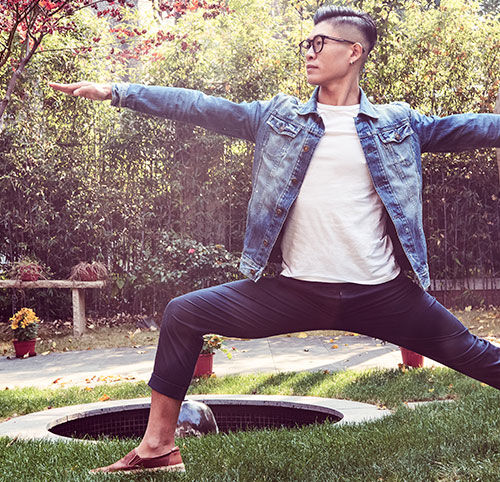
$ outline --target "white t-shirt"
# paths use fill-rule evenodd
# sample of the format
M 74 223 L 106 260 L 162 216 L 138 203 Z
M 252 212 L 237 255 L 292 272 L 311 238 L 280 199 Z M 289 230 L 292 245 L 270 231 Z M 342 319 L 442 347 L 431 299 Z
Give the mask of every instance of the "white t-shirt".
M 382 283 L 395 278 L 401 272 L 394 257 L 392 241 L 386 231 L 386 212 L 374 188 L 354 123 L 354 119 L 359 111 L 359 105 L 333 106 L 318 103 L 318 111 L 325 125 L 325 132 L 314 153 L 298 196 L 287 218 L 282 239 L 283 267 L 282 275 L 308 281 L 340 283 L 347 282 L 372 285 Z

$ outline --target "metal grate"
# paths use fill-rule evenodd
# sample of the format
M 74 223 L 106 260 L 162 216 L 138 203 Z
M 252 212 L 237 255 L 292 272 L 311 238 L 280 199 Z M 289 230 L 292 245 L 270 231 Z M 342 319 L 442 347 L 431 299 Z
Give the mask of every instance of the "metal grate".
M 216 419 L 220 432 L 226 432 L 270 428 L 291 428 L 329 421 L 334 423 L 339 421 L 343 416 L 319 410 L 299 408 L 282 406 L 278 404 L 226 404 L 205 402 L 212 410 Z M 75 438 L 92 439 L 106 437 L 114 437 L 123 438 L 142 437 L 145 431 L 149 414 L 149 408 L 131 409 L 120 408 L 115 412 L 109 412 L 96 415 L 91 415 L 61 423 L 51 428 L 50 432 L 58 435 Z

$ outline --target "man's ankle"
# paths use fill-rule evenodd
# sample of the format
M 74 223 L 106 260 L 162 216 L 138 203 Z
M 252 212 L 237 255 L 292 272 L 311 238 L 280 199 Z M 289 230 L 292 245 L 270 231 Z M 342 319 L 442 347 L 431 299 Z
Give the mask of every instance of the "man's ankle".
M 165 454 L 175 447 L 175 442 L 158 441 L 158 442 L 146 440 L 143 440 L 137 448 L 136 451 L 138 455 L 142 458 L 148 458 L 160 456 Z

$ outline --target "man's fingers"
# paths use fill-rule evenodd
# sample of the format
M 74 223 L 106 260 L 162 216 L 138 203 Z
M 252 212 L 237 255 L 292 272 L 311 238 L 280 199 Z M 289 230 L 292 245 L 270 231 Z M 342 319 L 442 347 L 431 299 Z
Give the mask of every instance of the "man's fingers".
M 85 86 L 77 88 L 73 91 L 73 95 L 76 96 L 88 98 L 92 98 L 90 94 L 89 89 Z
M 60 91 L 69 95 L 75 95 L 75 90 L 85 85 L 89 85 L 91 83 L 89 82 L 82 81 L 82 82 L 73 83 L 69 84 L 62 84 L 50 82 L 49 86 L 56 90 Z
M 98 84 L 86 81 L 76 83 L 68 84 L 49 83 L 49 86 L 68 95 L 76 96 L 94 100 L 102 100 L 111 99 L 111 84 Z

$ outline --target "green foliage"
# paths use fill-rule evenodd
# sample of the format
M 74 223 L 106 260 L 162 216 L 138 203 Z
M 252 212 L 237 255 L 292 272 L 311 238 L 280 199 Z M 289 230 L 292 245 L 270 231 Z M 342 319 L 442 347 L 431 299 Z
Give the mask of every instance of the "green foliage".
M 405 1 L 403 10 L 397 9 L 387 12 L 387 22 L 389 26 L 372 58 L 367 64 L 363 83 L 376 102 L 405 101 L 421 112 L 442 115 L 464 112 L 492 112 L 496 95 L 500 86 L 498 70 L 500 38 L 499 13 L 480 16 L 478 3 L 459 0 L 442 1 L 439 8 L 427 8 L 421 2 Z
M 134 309 L 134 299 L 138 297 L 144 300 L 141 309 L 150 312 L 162 310 L 168 300 L 187 292 L 238 279 L 238 258 L 230 253 L 221 245 L 205 245 L 172 232 L 170 233 L 160 233 L 156 238 L 145 240 L 141 248 L 140 257 L 132 255 L 123 265 L 119 265 L 119 273 L 115 278 L 115 284 L 111 293 L 112 298 L 118 297 L 122 303 L 119 309 Z M 153 304 L 155 299 L 159 299 L 160 305 Z

